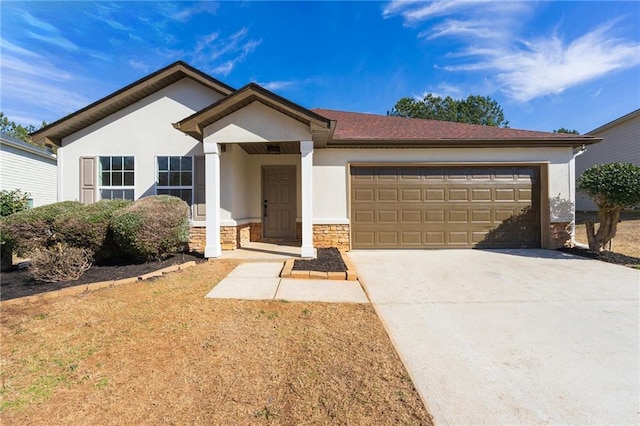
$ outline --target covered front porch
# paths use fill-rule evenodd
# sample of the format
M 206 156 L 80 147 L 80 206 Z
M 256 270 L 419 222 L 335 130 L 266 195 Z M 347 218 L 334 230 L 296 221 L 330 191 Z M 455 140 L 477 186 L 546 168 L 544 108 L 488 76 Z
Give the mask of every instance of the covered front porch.
M 325 143 L 331 128 L 329 120 L 290 102 L 254 84 L 250 84 L 224 99 L 174 125 L 178 129 L 202 142 L 204 156 L 202 168 L 205 172 L 195 176 L 195 198 L 205 199 L 194 215 L 193 226 L 204 234 L 204 255 L 208 258 L 220 257 L 223 250 L 236 249 L 250 242 L 285 242 L 299 244 L 299 257 L 314 258 L 316 253 L 313 240 L 313 157 L 315 146 Z

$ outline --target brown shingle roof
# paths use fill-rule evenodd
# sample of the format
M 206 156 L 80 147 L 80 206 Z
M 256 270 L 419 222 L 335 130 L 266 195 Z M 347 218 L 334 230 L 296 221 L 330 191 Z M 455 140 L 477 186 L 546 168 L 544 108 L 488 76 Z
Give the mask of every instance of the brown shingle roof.
M 470 141 L 536 141 L 557 142 L 561 146 L 563 141 L 569 145 L 579 145 L 597 142 L 598 139 L 587 136 L 582 136 L 557 133 L 522 130 L 461 123 L 370 114 L 321 109 L 311 109 L 315 112 L 337 122 L 332 141 L 384 141 L 388 142 L 397 141 L 401 142 L 448 141 L 452 142 L 457 140 Z

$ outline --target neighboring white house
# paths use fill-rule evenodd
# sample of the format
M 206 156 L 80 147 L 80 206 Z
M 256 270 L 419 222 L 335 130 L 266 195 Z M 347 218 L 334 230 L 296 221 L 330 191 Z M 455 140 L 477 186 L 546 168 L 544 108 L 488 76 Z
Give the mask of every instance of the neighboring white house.
M 34 140 L 58 147 L 60 199 L 89 203 L 103 198 L 137 198 L 154 194 L 178 195 L 192 206 L 191 248 L 203 251 L 206 257 L 218 257 L 223 249 L 234 249 L 250 241 L 299 241 L 303 258 L 314 256 L 314 248 L 332 246 L 344 249 L 389 248 L 536 247 L 555 248 L 569 242 L 574 218 L 574 157 L 581 147 L 600 141 L 594 137 L 541 132 L 320 109 L 309 110 L 254 83 L 235 89 L 182 62 L 176 62 L 34 133 Z
M 576 158 L 576 179 L 580 177 L 585 170 L 594 165 L 600 165 L 615 162 L 622 162 L 633 163 L 640 166 L 640 108 L 591 131 L 586 134 L 603 139 L 602 142 L 588 147 L 586 151 Z M 589 197 L 579 191 L 576 195 L 576 211 L 597 211 L 597 206 Z
M 31 207 L 36 207 L 57 202 L 57 157 L 47 149 L 38 147 L 5 134 L 0 134 L 0 190 L 7 190 L 11 191 L 17 189 L 30 194 L 29 200 Z

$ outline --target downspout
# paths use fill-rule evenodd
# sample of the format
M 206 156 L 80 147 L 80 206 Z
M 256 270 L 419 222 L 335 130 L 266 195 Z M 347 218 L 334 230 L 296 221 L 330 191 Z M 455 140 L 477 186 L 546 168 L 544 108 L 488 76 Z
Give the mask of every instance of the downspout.
M 575 159 L 579 156 L 583 154 L 587 149 L 585 145 L 582 146 L 576 150 L 574 147 L 573 156 L 570 165 L 569 181 L 570 193 L 573 197 L 572 207 L 572 213 L 571 236 L 571 246 L 574 247 L 576 246 L 575 236 L 576 220 L 576 187 L 575 164 Z

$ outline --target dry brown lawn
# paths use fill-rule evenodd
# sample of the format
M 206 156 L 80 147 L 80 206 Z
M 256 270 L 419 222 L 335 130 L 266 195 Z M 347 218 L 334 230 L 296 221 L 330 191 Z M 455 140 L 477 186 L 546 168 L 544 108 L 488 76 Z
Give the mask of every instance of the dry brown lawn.
M 236 265 L 217 260 L 154 280 L 99 291 L 82 296 L 67 297 L 25 306 L 5 306 L 1 312 L 1 424 L 235 424 L 433 424 L 372 307 L 368 305 L 219 300 L 204 299 L 204 295 Z
M 612 241 L 612 252 L 640 258 L 640 216 L 635 214 L 633 215 L 629 214 L 623 216 L 622 221 L 618 223 L 616 235 Z M 578 220 L 576 228 L 576 241 L 587 245 L 587 240 L 585 227 L 582 221 Z M 598 225 L 596 223 L 596 231 Z

